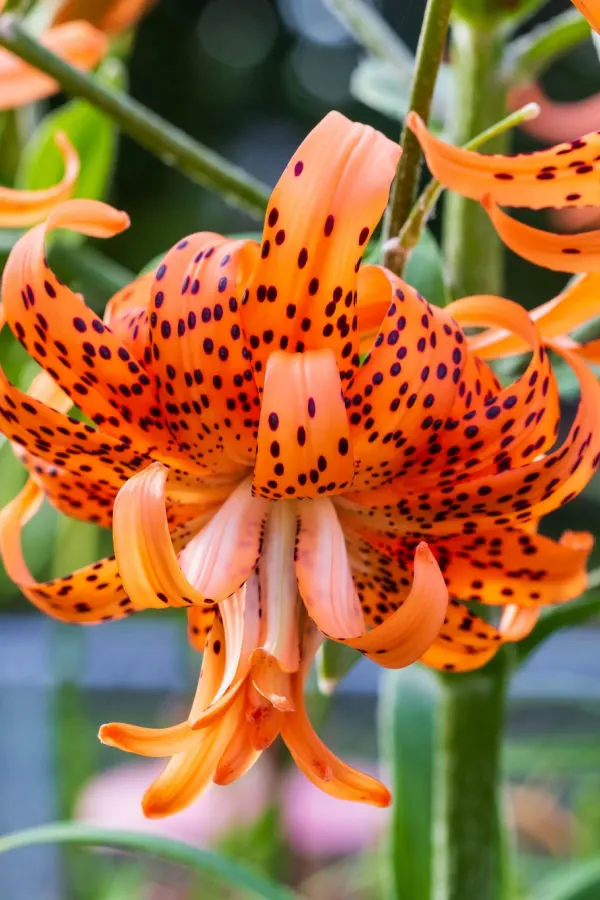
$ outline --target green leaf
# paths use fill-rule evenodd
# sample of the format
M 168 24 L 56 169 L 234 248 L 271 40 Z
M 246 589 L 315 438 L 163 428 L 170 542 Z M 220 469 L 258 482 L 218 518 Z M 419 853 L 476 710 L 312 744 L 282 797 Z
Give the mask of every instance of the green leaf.
M 326 639 L 319 650 L 317 657 L 317 682 L 320 692 L 326 695 L 331 695 L 339 682 L 361 658 L 361 654 L 352 648 L 343 644 Z
M 112 174 L 116 151 L 117 129 L 110 118 L 85 101 L 75 100 L 65 104 L 44 118 L 24 148 L 15 180 L 19 188 L 36 190 L 49 187 L 59 182 L 65 173 L 62 157 L 55 143 L 55 137 L 58 132 L 65 132 L 76 149 L 80 159 L 80 173 L 73 196 L 99 200 L 106 196 Z M 124 81 L 124 71 L 117 59 L 109 58 L 101 67 L 97 77 L 105 84 L 120 88 Z M 74 239 L 81 242 L 81 235 Z
M 411 81 L 404 72 L 387 62 L 373 57 L 367 57 L 359 61 L 351 76 L 350 83 L 350 90 L 353 96 L 367 106 L 395 120 L 402 120 L 410 109 L 410 99 Z M 440 131 L 450 115 L 452 88 L 452 78 L 449 66 L 442 66 L 439 72 L 432 104 L 430 127 L 435 131 Z
M 437 306 L 444 306 L 451 300 L 444 278 L 444 267 L 443 258 L 439 247 L 433 235 L 428 229 L 424 229 L 417 245 L 411 253 L 405 270 L 404 279 L 415 288 L 431 303 Z
M 383 675 L 379 701 L 379 723 L 380 743 L 383 760 L 390 773 L 392 794 L 394 798 L 390 831 L 382 855 L 382 882 L 386 900 L 408 899 L 431 900 L 431 864 L 433 852 L 433 774 L 437 711 L 440 693 L 436 675 L 424 667 L 413 666 L 399 671 L 386 671 Z
M 34 845 L 54 843 L 107 847 L 132 852 L 146 853 L 165 860 L 185 866 L 201 874 L 213 876 L 223 883 L 242 890 L 246 896 L 263 900 L 300 900 L 293 892 L 268 880 L 231 860 L 211 851 L 196 848 L 187 844 L 161 837 L 117 830 L 97 828 L 76 823 L 55 823 L 14 833 L 0 838 L 0 853 Z
M 576 863 L 545 880 L 533 891 L 530 900 L 597 900 L 600 896 L 600 857 Z

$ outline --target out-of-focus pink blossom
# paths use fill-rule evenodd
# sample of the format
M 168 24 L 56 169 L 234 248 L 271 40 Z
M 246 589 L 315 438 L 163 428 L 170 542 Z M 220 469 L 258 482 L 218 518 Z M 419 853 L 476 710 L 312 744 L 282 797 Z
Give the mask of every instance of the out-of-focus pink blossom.
M 167 819 L 148 819 L 143 814 L 139 801 L 150 779 L 158 776 L 164 765 L 163 761 L 134 762 L 116 766 L 94 777 L 83 790 L 77 803 L 76 818 L 87 823 L 102 827 L 153 833 L 199 846 L 214 846 L 223 835 L 235 828 L 250 825 L 257 820 L 268 805 L 272 794 L 271 774 L 268 764 L 261 761 L 247 775 L 232 787 L 224 788 L 212 786 L 195 805 Z
M 567 102 L 555 102 L 548 98 L 538 84 L 530 83 L 515 87 L 509 94 L 508 103 L 510 111 L 514 111 L 528 103 L 535 102 L 541 107 L 539 117 L 521 123 L 521 128 L 528 134 L 545 144 L 551 144 L 574 140 L 587 132 L 596 130 L 600 121 L 600 93 L 579 101 Z
M 285 780 L 282 797 L 282 812 L 285 831 L 291 847 L 298 852 L 308 856 L 322 857 L 352 854 L 373 844 L 382 833 L 388 821 L 389 810 L 363 805 L 349 813 L 348 806 L 345 801 L 327 795 L 317 789 L 297 771 L 290 771 Z M 369 766 L 360 761 L 361 771 L 369 771 Z

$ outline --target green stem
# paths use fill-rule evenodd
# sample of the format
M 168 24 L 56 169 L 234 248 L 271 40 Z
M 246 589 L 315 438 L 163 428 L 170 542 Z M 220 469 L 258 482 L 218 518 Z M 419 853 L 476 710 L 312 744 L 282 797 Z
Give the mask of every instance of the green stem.
M 501 822 L 500 768 L 507 679 L 508 656 L 502 651 L 491 664 L 477 672 L 443 676 L 443 688 L 441 732 L 436 753 L 436 789 L 434 815 L 434 870 L 432 900 L 501 900 L 503 885 L 503 844 Z
M 218 193 L 230 204 L 242 208 L 260 220 L 266 207 L 270 192 L 267 187 L 239 168 L 233 165 L 127 95 L 99 83 L 93 76 L 74 68 L 47 49 L 25 32 L 11 15 L 0 17 L 0 45 L 58 82 L 67 94 L 85 99 L 111 117 L 125 133 L 159 157 L 165 164 L 173 166 L 195 181 Z
M 427 123 L 438 72 L 445 48 L 452 0 L 428 0 L 416 54 L 415 70 L 410 99 L 410 109 L 416 111 Z M 387 267 L 401 275 L 404 260 L 398 259 L 393 239 L 397 237 L 409 214 L 415 198 L 422 159 L 421 148 L 415 135 L 404 124 L 401 137 L 402 154 L 399 164 L 384 227 L 384 262 Z
M 501 31 L 492 29 L 486 30 L 458 19 L 453 25 L 451 49 L 457 101 L 452 123 L 451 142 L 461 146 L 475 135 L 503 117 L 506 111 L 506 90 L 500 77 L 503 42 Z M 448 192 L 445 199 L 443 226 L 443 250 L 451 291 L 457 297 L 473 294 L 501 294 L 503 283 L 503 247 L 485 212 L 479 204 L 456 193 Z M 507 145 L 506 135 L 501 135 L 491 143 L 490 152 L 504 152 Z
M 425 188 L 412 209 L 398 237 L 398 243 L 404 251 L 414 248 L 418 242 L 422 231 L 438 200 L 443 190 L 443 186 L 437 180 L 432 179 Z M 464 149 L 475 150 L 507 131 L 539 115 L 540 107 L 535 103 L 529 103 L 492 126 L 486 129 L 464 145 Z

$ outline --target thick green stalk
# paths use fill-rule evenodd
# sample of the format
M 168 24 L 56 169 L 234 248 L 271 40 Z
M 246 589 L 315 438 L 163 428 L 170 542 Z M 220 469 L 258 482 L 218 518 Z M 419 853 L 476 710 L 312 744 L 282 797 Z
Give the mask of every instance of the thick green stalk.
M 178 169 L 192 179 L 222 196 L 225 201 L 261 219 L 268 201 L 269 189 L 247 173 L 230 163 L 127 95 L 102 84 L 92 76 L 73 67 L 44 47 L 24 30 L 10 14 L 0 17 L 0 45 L 56 80 L 67 94 L 85 99 L 112 118 L 125 133 L 156 155 L 166 164 Z
M 432 900 L 501 900 L 503 887 L 503 845 L 501 821 L 501 756 L 508 662 L 506 652 L 502 651 L 491 665 L 478 672 L 443 676 L 443 689 L 441 730 L 435 757 L 434 864 Z
M 455 81 L 455 94 L 456 100 L 449 138 L 453 144 L 463 145 L 477 134 L 506 115 L 506 93 L 500 74 L 503 40 L 500 32 L 492 28 L 484 29 L 458 19 L 453 25 L 451 51 Z M 503 248 L 485 212 L 479 204 L 449 191 L 445 199 L 443 226 L 443 250 L 451 291 L 457 297 L 473 294 L 501 294 L 503 283 Z M 505 152 L 508 138 L 504 135 L 498 137 L 485 148 L 490 152 Z
M 428 0 L 416 54 L 415 70 L 410 99 L 410 109 L 415 110 L 427 123 L 439 68 L 446 43 L 452 0 Z M 415 135 L 404 125 L 401 137 L 402 154 L 399 164 L 384 227 L 384 264 L 397 273 L 402 275 L 405 259 L 394 243 L 411 210 L 416 194 L 422 158 L 421 148 Z

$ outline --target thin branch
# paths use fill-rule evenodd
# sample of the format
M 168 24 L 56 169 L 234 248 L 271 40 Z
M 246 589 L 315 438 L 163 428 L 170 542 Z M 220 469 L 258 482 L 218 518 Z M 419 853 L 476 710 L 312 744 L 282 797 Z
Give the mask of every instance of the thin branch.
M 0 45 L 58 82 L 67 94 L 85 99 L 113 119 L 125 133 L 156 155 L 166 164 L 179 170 L 192 179 L 222 196 L 229 204 L 243 209 L 260 220 L 267 205 L 270 191 L 267 187 L 239 168 L 233 165 L 127 95 L 101 84 L 92 76 L 73 67 L 31 37 L 10 14 L 0 18 Z

